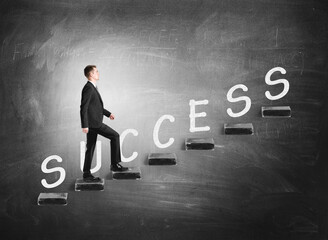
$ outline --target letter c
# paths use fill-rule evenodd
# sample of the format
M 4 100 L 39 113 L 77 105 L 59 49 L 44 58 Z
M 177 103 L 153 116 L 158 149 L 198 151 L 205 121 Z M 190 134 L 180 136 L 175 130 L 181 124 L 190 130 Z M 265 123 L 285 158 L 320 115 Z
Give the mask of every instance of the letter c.
M 123 142 L 126 136 L 130 133 L 131 133 L 135 136 L 138 136 L 138 131 L 134 129 L 127 129 L 121 134 L 120 138 L 120 142 L 121 146 L 123 146 Z M 133 152 L 133 153 L 130 157 L 126 158 L 124 157 L 122 153 L 121 152 L 122 162 L 130 162 L 134 160 L 138 155 L 138 152 Z
M 175 118 L 171 115 L 162 115 L 158 120 L 155 125 L 153 133 L 153 138 L 155 145 L 159 148 L 166 148 L 173 144 L 174 140 L 174 138 L 170 138 L 168 142 L 164 144 L 160 143 L 158 135 L 160 126 L 161 126 L 162 122 L 166 119 L 167 119 L 171 122 L 174 122 L 175 120 Z

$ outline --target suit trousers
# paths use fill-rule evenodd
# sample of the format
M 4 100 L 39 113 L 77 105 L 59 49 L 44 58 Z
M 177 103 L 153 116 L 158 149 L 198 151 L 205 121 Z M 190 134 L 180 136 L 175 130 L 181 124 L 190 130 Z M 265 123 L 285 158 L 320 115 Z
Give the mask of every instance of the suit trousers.
M 84 165 L 83 169 L 83 173 L 90 173 L 91 166 L 94 152 L 96 144 L 98 134 L 107 138 L 110 139 L 111 151 L 111 164 L 114 165 L 120 162 L 121 162 L 121 158 L 120 143 L 119 134 L 113 129 L 106 125 L 103 122 L 100 128 L 89 128 L 89 130 L 87 134 L 87 141 L 86 148 Z

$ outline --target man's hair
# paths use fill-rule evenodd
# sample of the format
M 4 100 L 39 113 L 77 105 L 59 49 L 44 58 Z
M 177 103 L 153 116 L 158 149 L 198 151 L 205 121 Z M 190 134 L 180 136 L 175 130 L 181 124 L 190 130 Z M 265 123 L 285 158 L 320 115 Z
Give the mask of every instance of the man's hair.
M 84 75 L 88 78 L 91 71 L 93 71 L 94 67 L 95 68 L 97 67 L 94 65 L 87 65 L 84 69 Z

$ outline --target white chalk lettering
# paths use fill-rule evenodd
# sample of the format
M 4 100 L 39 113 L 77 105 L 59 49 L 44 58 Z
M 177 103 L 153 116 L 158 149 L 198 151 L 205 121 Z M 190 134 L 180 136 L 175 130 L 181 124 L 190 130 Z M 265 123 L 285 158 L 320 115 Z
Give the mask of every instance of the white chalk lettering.
M 210 102 L 209 101 L 205 99 L 206 100 L 196 101 L 192 99 L 189 103 L 190 107 L 190 116 L 189 114 L 190 122 L 190 132 L 196 132 L 205 131 L 209 131 L 210 129 L 210 127 L 209 126 L 201 127 L 196 127 L 196 123 L 195 122 L 196 118 L 202 117 L 206 117 L 206 112 L 196 113 L 195 106 L 198 105 L 206 105 Z
M 250 110 L 251 106 L 251 100 L 249 97 L 245 96 L 237 97 L 238 98 L 233 98 L 232 95 L 235 90 L 240 88 L 241 89 L 245 92 L 249 90 L 248 89 L 245 85 L 241 84 L 237 84 L 231 88 L 230 89 L 227 94 L 227 100 L 230 102 L 234 102 L 245 101 L 246 104 L 244 109 L 241 111 L 237 113 L 233 113 L 232 109 L 230 108 L 227 109 L 227 112 L 230 117 L 235 117 L 233 118 L 239 117 L 245 114 Z
M 156 123 L 153 132 L 153 138 L 155 145 L 159 148 L 166 148 L 173 144 L 174 140 L 174 138 L 170 138 L 168 142 L 164 144 L 160 143 L 158 135 L 159 133 L 159 129 L 162 123 L 165 119 L 167 119 L 171 122 L 174 122 L 175 120 L 175 118 L 171 115 L 164 115 L 160 117 Z
M 288 80 L 284 79 L 272 80 L 270 79 L 272 74 L 275 72 L 279 71 L 282 74 L 286 74 L 286 70 L 284 68 L 280 67 L 276 67 L 270 70 L 269 70 L 265 77 L 265 80 L 266 84 L 270 85 L 274 85 L 282 83 L 283 85 L 284 83 L 284 88 L 282 92 L 279 94 L 275 96 L 272 96 L 270 92 L 268 91 L 265 92 L 265 96 L 270 100 L 277 100 L 283 97 L 288 93 L 289 89 L 289 84 Z
M 96 144 L 96 165 L 95 167 L 91 169 L 91 173 L 94 173 L 100 170 L 101 166 L 101 141 L 97 141 Z M 83 173 L 83 169 L 85 157 L 86 145 L 85 141 L 81 141 L 80 144 L 80 168 Z
M 120 137 L 120 141 L 121 147 L 122 149 L 123 143 L 123 142 L 126 136 L 130 133 L 134 135 L 134 136 L 138 136 L 138 131 L 134 129 L 125 129 L 127 130 L 123 131 Z M 122 153 L 122 150 L 121 153 L 122 162 L 130 162 L 134 160 L 138 156 L 138 152 L 133 152 L 133 154 L 129 157 L 124 157 Z
M 56 155 L 51 155 L 44 160 L 41 165 L 41 170 L 45 173 L 51 173 L 59 171 L 60 175 L 59 179 L 54 183 L 50 184 L 49 185 L 45 179 L 43 179 L 41 180 L 41 184 L 46 188 L 54 188 L 60 185 L 65 179 L 66 174 L 65 169 L 61 167 L 57 167 L 49 169 L 47 167 L 48 162 L 52 160 L 56 160 L 58 162 L 62 162 L 62 158 L 60 156 Z
M 239 112 L 234 113 L 230 107 L 226 111 L 229 116 L 234 118 L 243 116 L 250 110 L 252 103 L 250 98 L 247 96 L 232 97 L 235 91 L 240 89 L 247 93 L 248 89 L 244 84 L 237 84 L 230 88 L 226 97 L 229 102 L 234 103 L 244 101 L 246 106 Z M 189 101 L 190 111 L 189 115 L 190 123 L 189 132 L 196 132 L 209 131 L 211 127 L 207 126 L 196 127 L 196 118 L 207 117 L 207 112 L 196 112 L 196 106 L 209 104 L 209 100 L 197 100 L 192 99 Z M 52 160 L 56 160 L 58 162 L 62 162 L 62 158 L 57 155 L 51 155 L 44 160 L 41 165 L 41 170 L 45 173 L 59 172 L 59 179 L 55 182 L 50 184 L 44 179 L 41 180 L 41 184 L 46 188 L 53 188 L 59 186 L 65 179 L 66 173 L 64 168 L 60 167 L 47 168 L 47 164 Z M 267 85 L 272 85 L 283 84 L 284 88 L 280 94 L 274 96 L 268 91 L 265 92 L 265 96 L 270 100 L 276 100 L 285 96 L 289 90 L 289 81 L 285 79 L 271 80 L 271 76 L 276 72 L 280 72 L 282 74 L 286 74 L 286 70 L 281 67 L 275 67 L 268 71 L 264 78 Z M 175 122 L 175 118 L 171 115 L 167 114 L 161 116 L 157 121 L 153 129 L 153 140 L 155 145 L 159 148 L 169 148 L 176 140 L 171 136 L 168 141 L 162 144 L 159 139 L 159 133 L 161 125 L 165 120 L 169 120 L 171 123 Z M 96 159 L 97 159 L 95 167 L 91 169 L 91 173 L 94 173 L 100 170 L 101 166 L 101 141 L 96 141 Z M 128 134 L 132 134 L 135 137 L 139 135 L 138 131 L 135 129 L 127 129 L 120 135 L 120 146 L 123 148 L 124 141 Z M 82 172 L 83 169 L 85 158 L 86 145 L 84 141 L 80 141 L 80 166 Z M 139 155 L 137 151 L 134 151 L 129 157 L 125 157 L 121 151 L 122 162 L 130 162 L 136 159 Z M 159 41 L 168 39 L 174 38 L 174 33 L 172 36 L 167 34 L 166 30 L 162 30 L 159 36 Z M 22 53 L 19 49 L 20 44 L 16 44 L 13 57 L 14 61 Z M 126 55 L 121 55 L 121 59 L 124 63 L 132 57 L 131 53 L 122 53 Z M 165 56 L 159 55 L 154 56 L 157 58 L 159 57 L 165 59 Z M 190 54 L 193 54 L 194 49 L 190 49 Z M 89 55 L 94 50 L 90 50 Z M 164 131 L 166 134 L 168 131 Z M 57 177 L 58 173 L 55 176 Z

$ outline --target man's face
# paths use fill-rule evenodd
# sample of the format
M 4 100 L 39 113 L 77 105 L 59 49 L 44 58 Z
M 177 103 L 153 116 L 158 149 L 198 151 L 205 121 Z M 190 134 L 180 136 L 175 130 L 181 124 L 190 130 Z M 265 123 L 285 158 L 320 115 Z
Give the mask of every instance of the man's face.
M 90 73 L 91 78 L 95 80 L 99 80 L 99 73 L 97 68 L 93 68 L 93 72 L 92 70 Z

